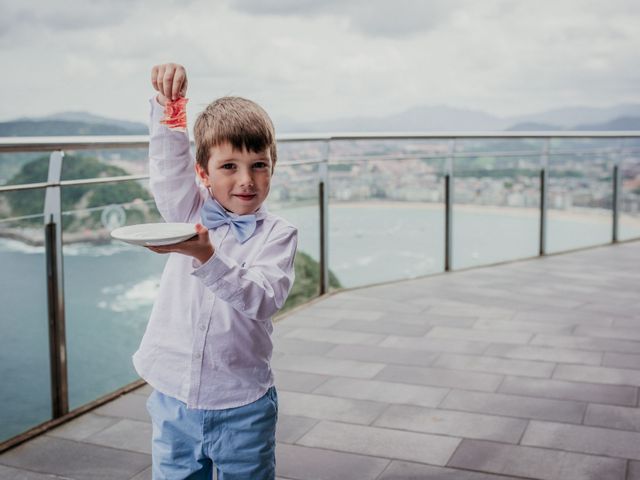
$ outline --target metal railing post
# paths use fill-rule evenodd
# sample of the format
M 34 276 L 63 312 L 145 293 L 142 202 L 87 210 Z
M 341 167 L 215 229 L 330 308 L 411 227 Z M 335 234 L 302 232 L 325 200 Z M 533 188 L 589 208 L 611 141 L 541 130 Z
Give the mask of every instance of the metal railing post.
M 612 208 L 613 212 L 612 239 L 612 243 L 617 243 L 619 238 L 619 222 L 620 200 L 621 173 L 620 170 L 619 165 L 614 165 L 613 170 L 613 189 Z
M 330 140 L 327 143 L 327 148 L 326 161 L 319 165 L 319 224 L 320 229 L 319 242 L 319 246 L 320 250 L 319 255 L 320 259 L 319 294 L 323 295 L 329 292 L 329 265 L 328 216 L 328 165 L 330 154 L 331 145 Z
M 452 248 L 452 213 L 453 191 L 453 174 L 455 157 L 456 141 L 454 138 L 450 143 L 449 150 L 449 156 L 447 159 L 445 178 L 445 190 L 444 194 L 445 210 L 445 254 L 444 267 L 445 271 L 452 271 L 452 265 L 453 255 Z
M 47 283 L 49 339 L 51 387 L 52 415 L 54 419 L 69 413 L 65 319 L 62 244 L 61 193 L 59 184 L 64 153 L 60 151 L 55 151 L 50 154 L 48 179 L 48 183 L 56 185 L 47 187 L 46 192 L 44 210 Z
M 542 157 L 542 167 L 540 173 L 540 214 L 539 237 L 539 255 L 543 257 L 546 253 L 547 225 L 547 207 L 548 173 L 550 138 L 546 138 L 544 143 Z

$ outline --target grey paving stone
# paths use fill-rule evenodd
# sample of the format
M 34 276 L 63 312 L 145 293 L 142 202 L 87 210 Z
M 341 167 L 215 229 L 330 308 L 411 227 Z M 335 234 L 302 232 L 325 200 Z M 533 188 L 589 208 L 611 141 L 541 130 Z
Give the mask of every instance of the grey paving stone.
M 559 365 L 553 374 L 553 378 L 566 380 L 616 385 L 625 385 L 636 386 L 640 385 L 640 371 L 607 367 L 584 366 L 578 365 Z
M 319 420 L 305 417 L 296 416 L 279 413 L 278 418 L 276 432 L 276 438 L 277 442 L 292 444 L 296 442 L 300 437 L 310 430 Z
M 149 396 L 139 395 L 124 395 L 92 411 L 94 414 L 99 415 L 122 418 L 127 418 L 140 421 L 151 422 L 146 406 L 146 401 Z
M 626 464 L 624 460 L 620 459 L 593 456 L 575 453 L 503 444 L 479 440 L 463 440 L 447 466 L 469 469 L 492 473 L 544 480 L 624 480 L 625 476 Z
M 573 400 L 625 406 L 635 406 L 638 398 L 638 388 L 628 386 L 615 386 L 548 379 L 536 379 L 516 377 L 507 377 L 498 389 L 499 393 L 566 400 Z
M 430 313 L 443 315 L 466 316 L 495 318 L 500 316 L 507 317 L 512 316 L 514 312 L 507 308 L 489 307 L 479 305 L 471 303 L 465 304 L 436 306 L 429 309 Z
M 316 389 L 313 393 L 341 397 L 370 400 L 386 403 L 394 403 L 432 407 L 437 406 L 443 399 L 449 391 L 448 389 L 372 380 L 349 379 L 338 377 L 329 380 Z
M 365 310 L 394 313 L 419 313 L 423 311 L 423 307 L 406 302 L 382 299 L 370 298 L 346 298 L 334 306 L 328 305 L 324 302 L 320 302 L 314 305 L 311 311 L 316 313 L 321 310 L 327 308 L 336 308 L 348 311 L 358 311 Z M 345 316 L 342 318 L 356 318 L 349 316 Z
M 0 480 L 68 480 L 68 478 L 55 475 L 46 474 L 34 472 L 31 472 L 27 470 L 18 469 L 1 465 L 0 466 Z
M 571 401 L 546 399 L 512 395 L 456 390 L 452 390 L 442 403 L 440 408 L 523 418 L 530 419 L 539 419 L 573 423 L 581 423 L 586 407 L 585 403 Z
M 629 459 L 640 460 L 640 450 L 638 446 L 640 442 L 640 433 L 634 432 L 579 425 L 572 425 L 548 422 L 532 421 L 527 428 L 522 440 L 522 445 L 534 446 L 569 451 Z
M 601 365 L 602 359 L 604 354 L 601 352 L 594 352 L 561 348 L 526 345 L 516 345 L 494 344 L 488 347 L 484 354 L 488 356 L 506 357 L 507 358 L 527 360 L 537 360 L 560 363 L 568 363 L 594 365 Z
M 306 312 L 302 313 L 290 316 L 283 320 L 283 324 L 292 329 L 295 328 L 305 327 L 310 328 L 330 328 L 341 319 L 337 316 L 323 315 L 325 316 L 311 315 Z
M 526 311 L 520 311 L 515 314 L 513 318 L 515 320 L 532 321 L 550 323 L 556 324 L 561 323 L 569 325 L 582 325 L 611 326 L 614 319 L 600 315 L 586 312 L 575 313 L 570 311 L 564 311 L 560 312 L 551 310 L 528 310 Z M 589 288 L 589 296 L 594 293 Z
M 440 338 L 464 340 L 491 343 L 527 344 L 534 335 L 529 333 L 508 332 L 493 330 L 463 329 L 437 326 L 432 328 L 425 337 L 428 338 Z
M 274 369 L 274 374 L 275 384 L 278 391 L 284 390 L 288 391 L 305 392 L 310 392 L 326 381 L 330 377 L 326 375 L 322 375 Z
M 634 461 L 630 461 L 629 463 L 627 480 L 640 480 L 640 462 Z
M 437 352 L 430 353 L 424 351 L 399 348 L 362 345 L 338 345 L 325 354 L 328 357 L 373 362 L 379 362 L 404 365 L 429 366 L 435 361 L 438 356 Z
M 357 310 L 341 308 L 326 308 L 320 303 L 316 309 L 304 312 L 314 317 L 327 319 L 327 321 L 338 321 L 342 319 L 355 319 L 372 321 L 381 318 L 385 315 L 384 311 L 368 309 L 363 309 Z
M 324 448 L 386 458 L 414 461 L 442 466 L 446 464 L 460 442 L 460 439 L 442 436 L 347 424 L 325 421 L 321 421 L 299 440 L 299 444 L 312 447 Z
M 387 405 L 381 403 L 366 400 L 346 399 L 333 397 L 292 392 L 280 392 L 279 397 L 280 412 L 287 415 L 300 416 L 318 419 L 334 420 L 359 424 L 369 424 L 383 412 Z
M 448 352 L 457 353 L 480 354 L 484 352 L 490 344 L 486 342 L 477 342 L 473 341 L 438 338 L 418 337 L 414 338 L 390 335 L 377 346 L 383 347 L 402 348 L 416 350 L 421 350 L 429 352 Z
M 293 338 L 312 341 L 327 342 L 337 344 L 350 344 L 373 345 L 379 344 L 386 337 L 383 335 L 368 333 L 353 332 L 341 330 L 315 329 L 311 328 L 297 328 L 286 335 L 284 338 L 289 339 Z
M 335 347 L 334 343 L 304 340 L 295 338 L 286 337 L 282 337 L 273 339 L 273 345 L 274 351 L 286 354 L 309 355 L 321 355 Z M 293 330 L 290 333 L 297 331 Z
M 398 323 L 404 323 L 433 326 L 440 325 L 444 326 L 461 328 L 470 327 L 476 322 L 477 318 L 470 316 L 465 316 L 443 315 L 433 313 L 428 311 L 418 314 L 403 313 L 402 315 L 386 314 L 380 319 L 392 321 Z
M 421 464 L 393 460 L 385 470 L 378 480 L 519 480 L 514 477 L 500 476 L 449 468 L 437 467 Z
M 640 342 L 628 340 L 597 338 L 574 336 L 548 335 L 538 334 L 531 341 L 531 345 L 538 345 L 576 349 L 592 350 L 597 351 L 623 353 L 640 353 Z
M 328 450 L 291 445 L 281 444 L 276 447 L 276 466 L 278 475 L 286 478 L 298 480 L 346 480 L 356 474 L 358 479 L 367 480 L 375 480 L 388 464 L 390 460 Z
M 127 419 L 124 419 L 111 426 L 99 432 L 88 437 L 84 441 L 88 443 L 136 452 L 151 454 L 151 443 L 152 427 L 150 423 L 136 421 Z
M 550 377 L 555 367 L 555 363 L 545 362 L 508 359 L 503 359 L 495 357 L 471 355 L 445 354 L 441 354 L 438 359 L 434 362 L 433 366 L 436 367 L 461 370 L 476 371 L 506 375 L 516 375 L 546 378 Z
M 117 417 L 108 417 L 87 413 L 83 415 L 49 431 L 45 434 L 50 436 L 72 440 L 80 441 L 120 421 Z
M 616 429 L 630 430 L 640 432 L 640 409 L 634 408 L 595 404 L 588 405 L 584 421 L 585 425 L 597 426 Z
M 130 479 L 132 480 L 152 480 L 152 468 L 150 467 L 141 472 L 135 476 Z
M 640 370 L 640 355 L 629 354 L 609 353 L 605 353 L 603 361 L 602 366 L 610 367 L 625 368 L 630 368 Z
M 473 327 L 474 329 L 493 330 L 501 330 L 521 332 L 540 333 L 550 333 L 569 334 L 574 327 L 571 325 L 558 324 L 539 322 L 515 320 L 511 319 L 507 320 L 498 320 L 486 318 L 477 320 Z
M 518 443 L 527 425 L 527 420 L 502 417 L 489 415 L 403 405 L 392 405 L 374 422 L 374 426 L 386 427 L 396 429 L 446 435 L 457 437 L 483 439 L 509 443 Z
M 429 330 L 432 325 L 424 324 L 419 324 L 390 321 L 384 321 L 380 320 L 376 321 L 344 319 L 332 326 L 332 330 L 363 332 L 386 335 L 391 334 L 402 336 L 424 336 Z
M 640 328 L 603 327 L 589 326 L 578 326 L 573 334 L 580 336 L 609 338 L 640 341 Z
M 130 392 L 130 393 L 138 395 L 142 395 L 146 397 L 147 397 L 152 393 L 153 389 L 150 384 L 145 384 L 145 385 Z
M 391 365 L 384 368 L 380 372 L 375 378 L 377 380 L 384 380 L 392 382 L 432 386 L 436 387 L 455 388 L 461 388 L 491 392 L 496 391 L 503 378 L 502 376 L 493 374 L 452 370 L 441 368 L 402 366 Z
M 49 473 L 78 480 L 128 480 L 151 464 L 151 457 L 148 455 L 78 442 L 46 436 L 40 436 L 3 454 L 0 460 L 2 464 L 17 468 L 22 468 L 36 472 Z
M 330 375 L 360 378 L 372 378 L 385 367 L 385 363 L 362 362 L 350 360 L 334 359 L 321 356 L 301 355 L 285 355 L 280 358 L 272 360 L 272 366 L 277 369 L 281 370 L 294 371 L 324 375 Z

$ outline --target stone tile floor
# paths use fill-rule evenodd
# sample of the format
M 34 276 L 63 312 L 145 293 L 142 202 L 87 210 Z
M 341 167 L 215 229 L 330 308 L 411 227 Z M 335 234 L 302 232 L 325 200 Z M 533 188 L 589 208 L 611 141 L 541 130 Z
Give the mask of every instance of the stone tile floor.
M 280 401 L 277 458 L 279 478 L 305 480 L 385 480 L 398 479 L 469 480 L 541 479 L 550 480 L 640 480 L 640 411 L 637 406 L 640 383 L 640 241 L 342 292 L 312 303 L 280 319 L 275 325 L 273 362 Z M 0 456 L 0 479 L 150 479 L 150 425 L 144 403 L 150 391 L 146 385 Z

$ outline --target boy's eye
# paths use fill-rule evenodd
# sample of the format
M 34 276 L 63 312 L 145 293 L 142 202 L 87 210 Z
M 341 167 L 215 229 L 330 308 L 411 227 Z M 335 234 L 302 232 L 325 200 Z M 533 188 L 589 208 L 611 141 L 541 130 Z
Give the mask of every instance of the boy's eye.
M 266 162 L 258 162 L 254 163 L 254 168 L 258 169 L 262 169 L 267 167 L 268 166 Z
M 234 164 L 230 163 L 226 163 L 221 166 L 222 169 L 232 169 L 236 166 Z

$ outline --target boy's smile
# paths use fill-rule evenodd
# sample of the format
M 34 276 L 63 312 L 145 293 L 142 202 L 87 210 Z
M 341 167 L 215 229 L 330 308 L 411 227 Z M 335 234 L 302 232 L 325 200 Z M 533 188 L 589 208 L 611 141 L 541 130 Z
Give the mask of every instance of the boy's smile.
M 211 147 L 206 171 L 196 163 L 196 172 L 203 183 L 210 191 L 215 199 L 228 211 L 241 215 L 253 213 L 262 205 L 270 190 L 270 182 L 273 169 L 269 149 L 258 153 L 234 149 L 230 143 L 226 142 L 220 145 Z

